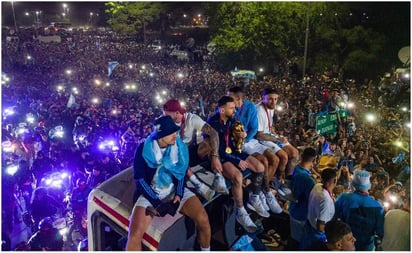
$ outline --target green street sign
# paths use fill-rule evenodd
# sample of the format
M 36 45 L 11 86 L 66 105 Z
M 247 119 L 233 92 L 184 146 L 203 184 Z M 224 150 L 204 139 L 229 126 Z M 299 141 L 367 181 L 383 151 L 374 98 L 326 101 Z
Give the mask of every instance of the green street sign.
M 348 111 L 345 109 L 340 109 L 338 112 L 341 119 L 343 118 L 347 118 L 348 116 Z
M 335 134 L 337 133 L 338 125 L 337 115 L 335 114 L 327 114 L 325 115 L 316 117 L 316 131 L 321 135 Z

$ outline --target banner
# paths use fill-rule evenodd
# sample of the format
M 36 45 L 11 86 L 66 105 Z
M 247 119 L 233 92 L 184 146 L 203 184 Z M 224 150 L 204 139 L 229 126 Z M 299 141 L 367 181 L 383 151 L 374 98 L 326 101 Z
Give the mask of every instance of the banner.
M 256 76 L 254 71 L 248 70 L 238 70 L 234 69 L 236 70 L 230 72 L 232 76 L 238 78 L 242 78 L 240 77 L 251 79 L 255 79 Z
M 75 104 L 75 98 L 73 94 L 71 93 L 68 100 L 67 104 L 67 108 L 70 108 L 74 106 Z
M 112 73 L 112 72 L 117 65 L 119 65 L 119 62 L 115 61 L 112 61 L 108 62 L 108 76 L 110 77 Z
M 316 131 L 321 135 L 335 134 L 337 133 L 338 125 L 337 115 L 335 114 L 327 114 L 325 115 L 316 117 Z
M 345 109 L 339 109 L 338 112 L 341 119 L 349 117 L 348 116 L 348 111 Z

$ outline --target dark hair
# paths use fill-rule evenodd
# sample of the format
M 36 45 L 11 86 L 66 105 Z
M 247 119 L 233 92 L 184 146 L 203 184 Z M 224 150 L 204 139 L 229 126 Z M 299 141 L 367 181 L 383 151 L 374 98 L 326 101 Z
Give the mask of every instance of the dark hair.
M 312 148 L 308 147 L 310 148 L 305 148 L 302 154 L 302 161 L 305 162 L 313 160 L 315 157 L 316 159 L 317 154 L 316 150 Z
M 264 88 L 264 89 L 262 93 L 263 97 L 264 95 L 273 94 L 279 94 L 278 90 L 275 88 L 271 87 L 268 87 Z
M 235 86 L 228 89 L 230 90 L 227 91 L 234 93 L 243 93 L 243 89 L 239 86 Z
M 322 170 L 321 174 L 322 182 L 323 183 L 329 182 L 329 181 L 337 176 L 337 173 L 335 169 L 329 168 L 325 168 L 327 169 Z
M 340 240 L 346 235 L 352 232 L 351 227 L 346 223 L 342 221 L 337 219 L 334 219 L 326 223 L 325 228 L 325 234 L 327 238 L 328 243 L 335 243 Z
M 219 107 L 223 106 L 230 102 L 234 102 L 234 99 L 232 97 L 228 96 L 222 96 L 218 101 L 217 103 L 218 107 Z

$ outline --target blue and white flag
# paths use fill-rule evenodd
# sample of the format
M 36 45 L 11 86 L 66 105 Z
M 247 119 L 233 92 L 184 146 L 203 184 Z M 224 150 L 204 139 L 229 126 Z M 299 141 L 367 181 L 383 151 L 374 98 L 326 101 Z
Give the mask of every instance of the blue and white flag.
M 201 110 L 201 112 L 200 116 L 206 116 L 205 113 L 204 102 L 203 97 L 200 97 L 199 102 L 199 106 Z
M 108 62 L 108 76 L 110 77 L 112 73 L 112 72 L 117 65 L 119 65 L 119 62 L 115 61 L 112 61 Z
M 70 50 L 75 48 L 76 46 L 76 42 L 73 42 L 71 46 L 70 44 L 69 47 Z
M 74 93 L 71 93 L 68 100 L 67 104 L 67 108 L 73 108 L 71 107 L 75 106 L 76 102 L 75 103 L 75 98 L 73 94 Z
M 392 162 L 395 163 L 401 163 L 403 160 L 406 154 L 404 153 L 406 152 L 402 152 L 397 156 L 392 158 Z
M 96 47 L 100 52 L 102 48 L 101 49 L 101 45 L 100 38 L 96 41 Z

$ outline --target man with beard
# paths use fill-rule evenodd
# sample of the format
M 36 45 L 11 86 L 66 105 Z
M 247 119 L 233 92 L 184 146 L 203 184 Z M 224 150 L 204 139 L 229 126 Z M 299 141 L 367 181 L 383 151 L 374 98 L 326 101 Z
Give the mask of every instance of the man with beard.
M 262 144 L 267 146 L 278 156 L 280 161 L 278 170 L 279 172 L 279 178 L 282 179 L 286 176 L 292 175 L 294 167 L 295 167 L 299 153 L 297 149 L 290 144 L 285 137 L 277 135 L 274 128 L 274 124 L 278 120 L 276 115 L 275 110 L 279 97 L 279 92 L 274 88 L 264 88 L 262 95 L 262 102 L 257 105 L 258 121 L 258 131 L 256 137 Z
M 244 207 L 243 200 L 243 192 L 242 185 L 243 177 L 242 172 L 249 168 L 252 172 L 252 194 L 249 199 L 249 203 L 261 217 L 269 217 L 270 215 L 265 208 L 264 208 L 259 195 L 262 190 L 262 186 L 264 167 L 256 158 L 245 153 L 238 153 L 231 138 L 233 133 L 232 127 L 234 123 L 235 107 L 235 103 L 233 98 L 228 96 L 223 96 L 218 101 L 218 111 L 207 122 L 218 132 L 219 138 L 219 154 L 220 160 L 223 166 L 223 176 L 230 180 L 232 183 L 232 193 L 235 201 L 236 209 L 236 219 L 245 230 L 250 233 L 255 232 L 257 228 Z M 241 138 L 245 138 L 247 134 L 243 131 L 233 132 Z
M 242 152 L 244 152 L 255 157 L 264 165 L 265 169 L 263 183 L 263 191 L 261 191 L 260 197 L 263 205 L 267 210 L 278 214 L 283 211 L 270 189 L 270 182 L 274 180 L 274 177 L 279 164 L 279 159 L 270 148 L 258 142 L 255 136 L 258 130 L 258 123 L 257 112 L 255 104 L 243 98 L 243 91 L 241 87 L 237 86 L 229 88 L 228 95 L 234 99 L 236 107 L 235 118 L 236 120 L 241 122 L 247 135 L 242 146 Z M 253 206 L 248 206 L 249 208 L 253 210 Z

